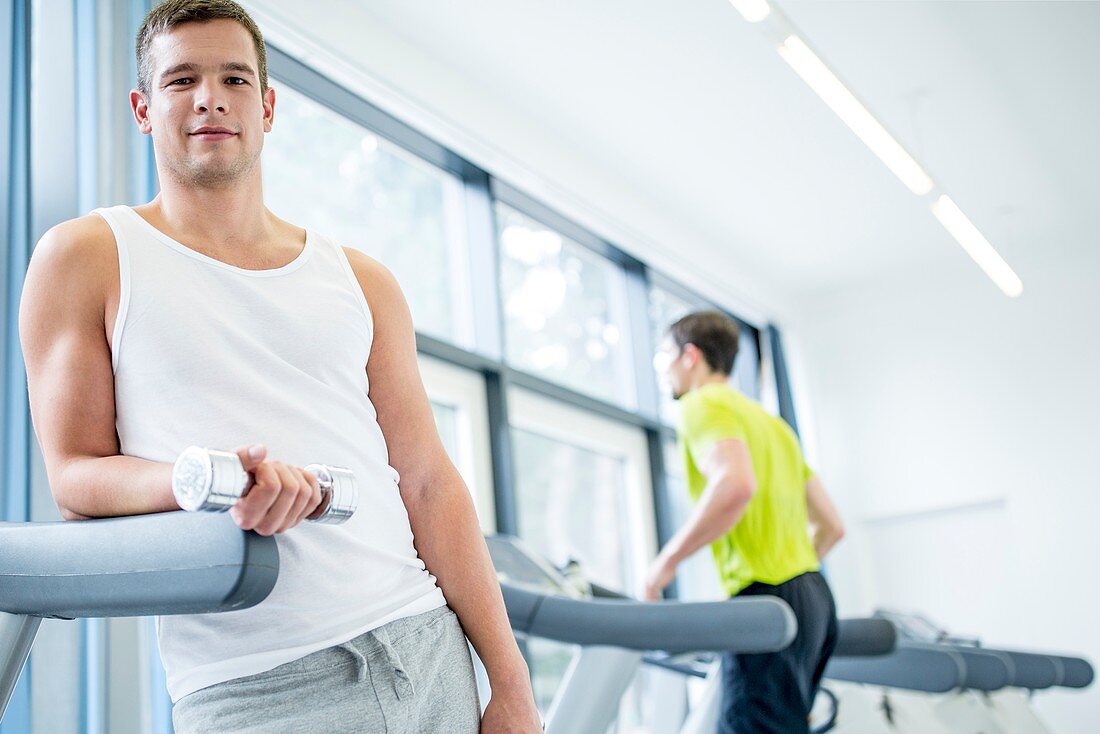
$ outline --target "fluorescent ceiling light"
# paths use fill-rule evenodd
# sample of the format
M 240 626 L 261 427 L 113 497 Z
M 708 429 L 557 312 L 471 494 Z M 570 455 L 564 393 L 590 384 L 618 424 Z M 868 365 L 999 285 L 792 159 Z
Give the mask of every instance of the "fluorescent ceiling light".
M 800 38 L 791 34 L 779 47 L 778 52 L 796 72 L 914 194 L 925 195 L 933 189 L 933 182 L 920 166 L 884 128 Z
M 982 269 L 1001 289 L 1008 297 L 1017 297 L 1022 293 L 1023 287 L 1022 281 L 1012 269 L 952 200 L 947 195 L 941 195 L 932 205 L 932 211 L 947 230 Z
M 766 0 L 730 0 L 731 3 L 738 12 L 743 15 L 746 21 L 753 23 L 761 21 L 768 16 L 770 12 L 770 8 Z

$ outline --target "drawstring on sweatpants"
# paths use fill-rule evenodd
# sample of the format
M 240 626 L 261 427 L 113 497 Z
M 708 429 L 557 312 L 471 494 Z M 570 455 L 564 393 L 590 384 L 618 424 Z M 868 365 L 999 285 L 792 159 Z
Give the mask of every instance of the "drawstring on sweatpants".
M 380 634 L 374 634 L 375 639 L 379 642 L 386 657 L 387 662 L 394 675 L 394 689 L 399 699 L 414 695 L 415 690 L 400 658 L 390 642 L 388 634 L 384 632 Z
M 398 654 L 390 642 L 388 636 L 384 632 L 380 634 L 373 632 L 367 633 L 379 643 L 380 651 L 385 657 L 385 665 L 392 671 L 394 691 L 399 699 L 415 695 L 415 689 Z M 350 641 L 337 645 L 351 654 L 356 662 L 357 682 L 365 682 L 370 674 L 369 661 Z
M 368 660 L 348 641 L 337 645 L 351 654 L 356 662 L 357 681 L 361 683 L 367 680 L 369 672 Z

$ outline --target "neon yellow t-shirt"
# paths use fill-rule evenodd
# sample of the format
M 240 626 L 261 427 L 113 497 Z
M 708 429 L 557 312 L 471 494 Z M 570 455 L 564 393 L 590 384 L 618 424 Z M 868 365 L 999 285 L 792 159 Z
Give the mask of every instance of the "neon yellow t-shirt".
M 733 597 L 754 581 L 777 585 L 820 566 L 808 532 L 805 484 L 814 475 L 804 460 L 796 435 L 784 421 L 769 414 L 759 404 L 724 384 L 706 384 L 681 396 L 679 442 L 686 468 L 687 487 L 693 501 L 697 501 L 706 487 L 706 478 L 696 466 L 715 441 L 730 438 L 744 441 L 748 447 L 756 480 L 756 491 L 740 521 L 726 534 L 710 544 L 723 588 Z

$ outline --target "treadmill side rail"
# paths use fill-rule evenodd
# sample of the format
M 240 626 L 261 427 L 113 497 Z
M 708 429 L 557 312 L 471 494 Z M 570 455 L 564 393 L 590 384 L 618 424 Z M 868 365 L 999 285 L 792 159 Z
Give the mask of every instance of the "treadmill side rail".
M 891 656 L 860 658 L 847 658 L 833 657 L 826 667 L 825 677 L 830 679 L 924 692 L 941 693 L 953 690 L 962 686 L 966 675 L 966 667 L 962 657 L 956 653 L 931 646 L 915 646 L 899 647 Z
M 781 599 L 765 596 L 714 602 L 649 602 L 595 599 L 576 599 L 538 593 L 501 583 L 513 628 L 517 632 L 572 644 L 609 646 L 637 650 L 660 650 L 675 653 L 710 650 L 756 653 L 782 650 L 790 644 L 798 629 L 792 609 Z

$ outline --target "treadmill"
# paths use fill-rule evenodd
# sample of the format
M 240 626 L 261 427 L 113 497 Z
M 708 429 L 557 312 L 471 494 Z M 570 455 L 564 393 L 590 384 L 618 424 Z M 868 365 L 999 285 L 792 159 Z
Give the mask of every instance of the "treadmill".
M 498 535 L 485 538 L 501 585 L 512 629 L 519 636 L 529 635 L 582 646 L 569 667 L 547 714 L 546 731 L 555 734 L 590 732 L 604 734 L 618 716 L 621 697 L 632 682 L 639 667 L 645 663 L 708 679 L 707 692 L 680 731 L 716 731 L 721 681 L 714 664 L 701 669 L 694 655 L 704 651 L 755 653 L 783 650 L 795 637 L 797 626 L 791 607 L 777 597 L 759 596 L 711 602 L 641 602 L 557 569 L 514 537 Z M 839 652 L 850 655 L 881 655 L 894 649 L 895 637 L 893 625 L 884 619 L 842 620 Z
M 1093 667 L 1081 658 L 982 647 L 977 639 L 952 637 L 920 616 L 879 611 L 875 617 L 892 622 L 899 631 L 898 650 L 889 656 L 872 660 L 834 659 L 826 669 L 826 678 L 843 683 L 831 684 L 839 693 L 848 710 L 859 712 L 854 720 L 838 727 L 837 732 L 919 732 L 977 731 L 1007 734 L 1044 734 L 1048 731 L 1030 707 L 1032 692 L 1053 687 L 1084 688 L 1093 682 Z

